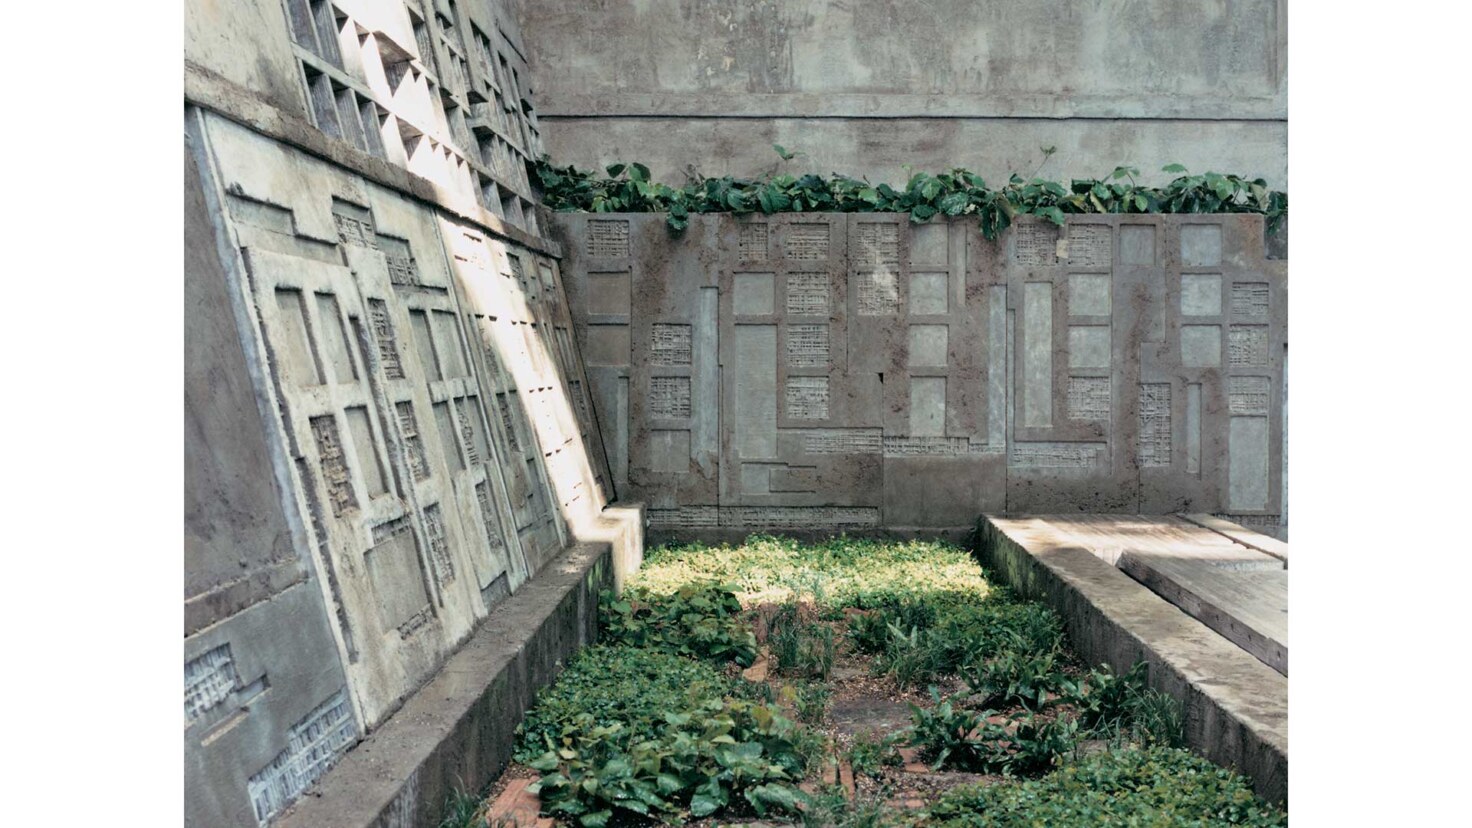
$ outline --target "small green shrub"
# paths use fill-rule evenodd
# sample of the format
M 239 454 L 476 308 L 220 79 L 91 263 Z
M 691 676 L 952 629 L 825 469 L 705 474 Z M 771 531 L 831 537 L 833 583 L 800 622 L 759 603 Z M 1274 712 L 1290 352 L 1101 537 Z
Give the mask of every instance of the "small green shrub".
M 1008 785 L 973 785 L 948 791 L 930 810 L 931 823 L 949 828 L 1031 828 L 1035 826 L 1089 826 L 1102 825 L 1167 826 L 1281 828 L 1287 825 L 1287 814 L 1255 796 L 1247 780 L 1184 750 L 1158 747 L 1098 754 L 1039 778 Z
M 646 647 L 658 647 L 680 654 L 718 661 L 734 661 L 744 667 L 749 666 L 756 660 L 757 646 L 754 632 L 742 617 L 742 607 L 735 595 L 726 589 L 708 584 L 688 584 L 669 595 L 661 595 L 650 601 L 638 589 L 631 589 L 620 599 L 605 591 L 600 602 L 600 615 L 605 636 L 611 641 Z
M 982 727 L 986 718 L 993 711 L 975 712 L 963 708 L 950 699 L 942 700 L 937 689 L 931 686 L 930 691 L 934 705 L 927 709 L 909 702 L 912 720 L 911 744 L 921 748 L 923 756 L 931 760 L 933 769 L 939 769 L 948 765 L 968 770 L 982 764 L 977 750 L 978 744 L 971 734 Z
M 804 621 L 800 607 L 794 603 L 787 603 L 778 608 L 770 623 L 768 640 L 779 674 L 827 679 L 831 672 L 835 657 L 835 642 L 832 628 L 824 624 Z

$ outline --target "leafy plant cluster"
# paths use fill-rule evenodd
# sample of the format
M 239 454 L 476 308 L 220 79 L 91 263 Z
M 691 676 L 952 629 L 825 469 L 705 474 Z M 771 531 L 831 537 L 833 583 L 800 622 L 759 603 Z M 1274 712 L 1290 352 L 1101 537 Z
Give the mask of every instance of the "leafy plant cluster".
M 647 736 L 633 734 L 625 724 L 596 725 L 588 713 L 574 718 L 544 753 L 528 765 L 544 774 L 533 786 L 546 813 L 573 818 L 588 828 L 602 828 L 618 810 L 674 820 L 705 817 L 740 800 L 758 814 L 795 811 L 806 796 L 792 785 L 804 775 L 806 764 L 793 733 L 796 725 L 765 705 L 743 699 L 709 699 L 692 709 L 668 712 Z
M 746 683 L 729 677 L 714 665 L 660 649 L 619 644 L 594 646 L 580 653 L 553 685 L 541 694 L 520 730 L 517 759 L 543 774 L 536 784 L 545 813 L 573 819 L 590 828 L 605 825 L 619 811 L 669 820 L 704 816 L 737 802 L 758 813 L 793 810 L 803 797 L 791 784 L 803 775 L 813 751 L 810 735 L 755 697 L 757 691 Z
M 1057 764 L 1060 758 L 1074 748 L 1078 734 L 1077 718 L 1070 717 L 1044 718 L 1031 711 L 1002 716 L 992 709 L 974 710 L 960 706 L 955 699 L 942 700 L 938 691 L 931 687 L 933 706 L 927 709 L 911 703 L 913 728 L 910 742 L 924 748 L 935 769 L 947 767 L 959 770 L 1013 775 L 1044 771 Z
M 1096 754 L 1042 777 L 1008 785 L 973 785 L 948 791 L 930 811 L 931 823 L 946 828 L 1027 828 L 1040 825 L 1186 825 L 1210 828 L 1245 826 L 1252 828 L 1280 828 L 1287 825 L 1286 813 L 1255 796 L 1245 779 L 1181 749 L 1157 746 L 1144 749 L 1127 749 Z
M 922 747 L 934 766 L 1006 774 L 1039 772 L 1058 765 L 1084 738 L 1176 747 L 1183 743 L 1181 709 L 1171 696 L 1145 688 L 1145 662 L 1141 662 L 1123 675 L 1115 675 L 1106 664 L 1076 679 L 1057 667 L 1060 651 L 1031 652 L 1015 648 L 983 662 L 965 675 L 972 695 L 943 700 L 933 685 L 930 690 L 935 704 L 929 709 L 912 704 L 912 744 Z M 993 706 L 1018 710 L 1002 717 Z
M 1139 169 L 1122 165 L 1101 179 L 1075 179 L 1067 183 L 1014 174 L 999 188 L 989 187 L 980 175 L 960 167 L 943 173 L 915 172 L 902 189 L 844 175 L 774 173 L 758 178 L 692 176 L 679 188 L 651 180 L 649 169 L 640 163 L 610 165 L 602 172 L 552 164 L 545 155 L 534 167 L 547 206 L 560 211 L 668 213 L 667 224 L 676 232 L 688 226 L 689 215 L 698 213 L 863 212 L 908 214 L 912 222 L 923 223 L 938 215 L 977 217 L 984 237 L 994 239 L 1020 215 L 1033 215 L 1062 226 L 1067 214 L 1100 213 L 1255 213 L 1265 215 L 1273 231 L 1287 214 L 1287 193 L 1271 190 L 1264 180 L 1210 172 L 1194 176 L 1179 164 L 1171 164 L 1161 170 L 1177 176 L 1162 188 L 1138 184 Z M 796 154 L 773 145 L 785 162 Z M 1044 148 L 1045 159 L 1053 148 Z
M 670 595 L 659 596 L 652 600 L 637 588 L 630 588 L 621 599 L 606 590 L 601 597 L 600 614 L 604 633 L 610 641 L 645 647 L 658 647 L 678 654 L 722 662 L 734 661 L 744 667 L 755 662 L 757 650 L 755 634 L 743 618 L 741 603 L 733 593 L 721 587 L 708 584 L 686 584 Z
M 1039 658 L 1061 659 L 1062 631 L 1057 615 L 1040 604 L 1016 601 L 1004 590 L 993 588 L 987 598 L 961 598 L 948 593 L 925 596 L 906 596 L 854 618 L 848 633 L 859 651 L 874 654 L 876 669 L 891 675 L 901 687 L 920 687 L 945 676 L 981 670 L 989 660 L 997 662 L 997 667 L 983 672 L 989 678 L 1000 678 L 999 669 L 1014 661 Z

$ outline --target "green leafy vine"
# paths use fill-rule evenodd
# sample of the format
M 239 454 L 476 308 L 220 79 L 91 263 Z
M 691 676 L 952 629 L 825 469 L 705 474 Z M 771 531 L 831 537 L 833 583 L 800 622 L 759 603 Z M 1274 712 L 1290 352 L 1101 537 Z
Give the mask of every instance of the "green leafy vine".
M 1178 176 L 1161 188 L 1137 184 L 1140 171 L 1133 167 L 1118 166 L 1104 179 L 1072 179 L 1067 185 L 1036 176 L 1026 179 L 1014 173 L 1001 188 L 992 188 L 977 174 L 960 167 L 940 174 L 916 172 L 902 189 L 844 175 L 770 173 L 759 178 L 693 176 L 679 189 L 653 180 L 647 167 L 638 163 L 609 165 L 604 173 L 553 164 L 544 155 L 534 167 L 547 207 L 558 211 L 667 213 L 670 228 L 684 230 L 692 213 L 862 212 L 907 213 L 916 224 L 938 216 L 976 215 L 985 238 L 994 239 L 1019 215 L 1034 215 L 1062 226 L 1066 215 L 1093 213 L 1252 213 L 1265 215 L 1269 232 L 1275 232 L 1287 215 L 1287 193 L 1270 189 L 1264 180 L 1209 172 L 1194 176 L 1177 163 L 1161 170 Z M 785 163 L 797 155 L 778 145 L 773 147 Z M 1053 152 L 1043 149 L 1045 160 Z

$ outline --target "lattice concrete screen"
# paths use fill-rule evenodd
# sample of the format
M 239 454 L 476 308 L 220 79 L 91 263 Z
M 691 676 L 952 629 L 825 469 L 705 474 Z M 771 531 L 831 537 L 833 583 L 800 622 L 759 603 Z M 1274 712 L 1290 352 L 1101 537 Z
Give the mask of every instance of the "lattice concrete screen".
M 693 217 L 688 231 L 673 236 L 660 215 L 556 215 L 553 230 L 564 250 L 563 268 L 618 497 L 646 502 L 653 533 L 783 529 L 828 530 L 966 526 L 981 512 L 1215 512 L 1259 526 L 1277 526 L 1284 511 L 1283 406 L 1287 295 L 1286 261 L 1265 258 L 1263 219 L 1255 216 L 1092 216 L 1071 218 L 1065 228 L 1024 220 L 995 242 L 983 240 L 973 219 L 911 224 L 905 216 L 848 214 Z

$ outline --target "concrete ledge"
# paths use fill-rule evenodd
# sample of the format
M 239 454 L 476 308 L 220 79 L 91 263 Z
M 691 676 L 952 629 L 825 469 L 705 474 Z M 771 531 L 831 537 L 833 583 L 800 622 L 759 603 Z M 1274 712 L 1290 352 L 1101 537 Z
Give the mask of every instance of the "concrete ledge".
M 553 680 L 571 654 L 596 639 L 598 593 L 614 584 L 614 542 L 577 543 L 564 551 L 490 614 L 463 647 L 397 713 L 342 758 L 305 796 L 273 822 L 277 828 L 434 828 L 452 790 L 479 791 L 506 767 L 513 751 L 515 731 L 538 690 Z M 637 505 L 624 510 L 639 515 Z
M 1149 685 L 1182 701 L 1187 743 L 1214 762 L 1250 776 L 1259 795 L 1274 802 L 1287 803 L 1287 679 L 1084 548 L 1078 547 L 1037 519 L 983 516 L 978 523 L 977 549 L 983 563 L 1021 595 L 1047 603 L 1060 614 L 1077 653 L 1090 663 L 1107 663 L 1121 672 L 1141 660 L 1149 662 Z
M 759 534 L 778 536 L 811 543 L 841 537 L 904 541 L 912 540 L 944 541 L 960 545 L 970 545 L 975 530 L 973 526 L 927 527 L 880 526 L 848 531 L 836 531 L 829 529 L 805 529 L 749 527 L 732 527 L 697 529 L 662 528 L 652 524 L 647 531 L 650 544 L 689 542 L 740 544 L 750 535 Z

